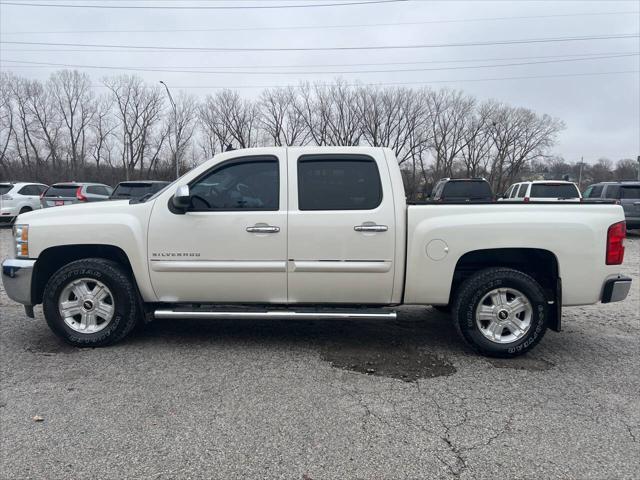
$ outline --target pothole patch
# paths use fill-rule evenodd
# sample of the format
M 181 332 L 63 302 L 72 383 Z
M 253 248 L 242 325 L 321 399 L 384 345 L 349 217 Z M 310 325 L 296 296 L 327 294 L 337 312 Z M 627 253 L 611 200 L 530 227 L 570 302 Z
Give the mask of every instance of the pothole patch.
M 351 345 L 339 344 L 332 344 L 322 348 L 321 355 L 323 360 L 329 362 L 333 367 L 369 375 L 393 378 L 408 382 L 414 382 L 419 379 L 453 375 L 457 369 L 444 357 L 427 352 L 412 345 L 396 345 L 362 344 Z

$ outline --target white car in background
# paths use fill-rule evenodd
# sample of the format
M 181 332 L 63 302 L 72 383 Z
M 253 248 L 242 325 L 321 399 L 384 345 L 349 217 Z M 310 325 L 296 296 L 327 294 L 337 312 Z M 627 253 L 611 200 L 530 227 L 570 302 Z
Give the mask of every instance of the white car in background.
M 579 201 L 582 197 L 580 191 L 575 183 L 567 181 L 550 181 L 545 180 L 541 181 L 530 181 L 514 183 L 498 201 L 509 202 L 540 202 Z
M 0 222 L 5 223 L 12 223 L 18 215 L 24 213 L 41 208 L 40 199 L 41 194 L 49 187 L 47 185 L 36 183 L 18 182 L 16 183 L 0 183 Z

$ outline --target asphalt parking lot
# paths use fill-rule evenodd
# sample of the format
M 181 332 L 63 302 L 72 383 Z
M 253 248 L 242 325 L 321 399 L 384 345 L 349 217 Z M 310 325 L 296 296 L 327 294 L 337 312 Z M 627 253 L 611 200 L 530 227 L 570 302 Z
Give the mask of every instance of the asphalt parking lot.
M 35 321 L 25 317 L 21 307 L 10 302 L 0 287 L 0 476 L 4 479 L 116 479 L 277 478 L 290 479 L 515 478 L 628 479 L 640 477 L 640 339 L 639 299 L 640 236 L 628 240 L 624 272 L 634 278 L 631 296 L 623 303 L 565 309 L 562 334 L 550 332 L 530 355 L 512 360 L 493 360 L 477 356 L 463 346 L 446 316 L 430 308 L 407 308 L 394 322 L 278 321 L 156 321 L 124 343 L 109 348 L 81 350 L 65 345 L 50 332 L 38 307 Z M 0 229 L 0 259 L 9 254 L 10 229 Z

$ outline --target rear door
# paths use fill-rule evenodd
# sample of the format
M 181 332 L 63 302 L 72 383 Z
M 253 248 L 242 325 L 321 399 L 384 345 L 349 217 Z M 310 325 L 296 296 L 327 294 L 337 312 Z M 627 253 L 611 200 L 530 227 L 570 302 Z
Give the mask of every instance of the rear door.
M 31 185 L 26 185 L 19 190 L 17 193 L 23 197 L 19 199 L 21 202 L 20 208 L 27 207 L 33 210 L 40 208 L 40 195 L 41 191 L 39 185 L 33 184 L 29 184 Z
M 396 226 L 390 176 L 382 150 L 364 149 L 358 154 L 331 153 L 330 148 L 326 154 L 307 154 L 304 148 L 289 148 L 288 152 L 289 172 L 288 259 L 288 299 L 290 303 L 338 303 L 383 304 L 390 303 L 393 287 Z

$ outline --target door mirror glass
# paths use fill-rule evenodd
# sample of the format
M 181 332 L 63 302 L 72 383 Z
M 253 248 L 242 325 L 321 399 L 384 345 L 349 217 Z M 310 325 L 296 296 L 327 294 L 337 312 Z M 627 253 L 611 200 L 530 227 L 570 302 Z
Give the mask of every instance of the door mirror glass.
M 172 199 L 172 203 L 177 209 L 184 210 L 189 207 L 191 199 L 190 193 L 188 185 L 180 185 L 177 189 Z

